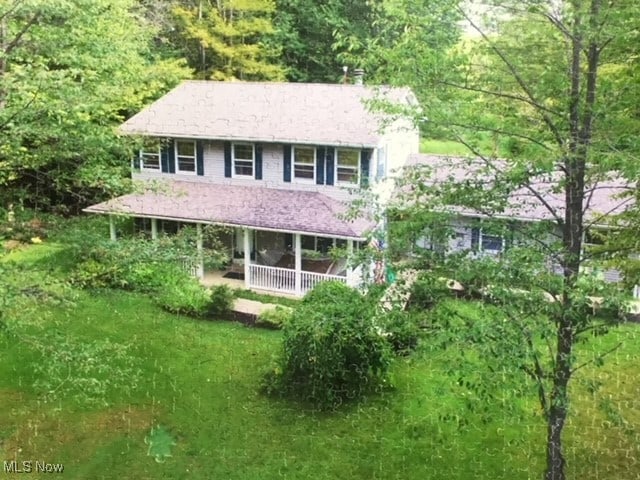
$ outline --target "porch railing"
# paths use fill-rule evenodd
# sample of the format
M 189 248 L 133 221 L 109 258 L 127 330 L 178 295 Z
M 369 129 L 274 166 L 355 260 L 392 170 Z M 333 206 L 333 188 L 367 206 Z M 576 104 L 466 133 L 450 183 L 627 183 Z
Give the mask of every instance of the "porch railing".
M 347 279 L 345 276 L 341 276 L 308 272 L 303 271 L 301 274 L 301 289 L 303 294 L 312 289 L 319 283 L 332 280 L 339 281 L 343 283 L 347 283 Z
M 290 269 L 251 264 L 249 268 L 249 286 L 255 288 L 295 294 L 295 270 Z
M 300 291 L 296 292 L 296 270 L 290 269 L 251 264 L 249 268 L 249 287 L 282 292 L 290 294 L 304 294 L 313 288 L 319 283 L 325 281 L 334 280 L 346 283 L 347 279 L 343 276 L 331 275 L 300 271 Z

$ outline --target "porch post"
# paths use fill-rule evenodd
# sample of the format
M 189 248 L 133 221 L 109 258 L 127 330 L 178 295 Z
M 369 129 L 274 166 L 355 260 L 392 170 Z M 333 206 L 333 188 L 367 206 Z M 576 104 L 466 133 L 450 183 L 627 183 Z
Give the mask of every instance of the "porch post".
M 196 225 L 196 237 L 197 259 L 197 278 L 203 278 L 204 274 L 203 243 L 202 224 L 198 223 Z
M 110 215 L 109 217 L 110 237 L 111 241 L 115 241 L 117 240 L 116 229 L 115 220 L 113 215 Z
M 244 270 L 245 288 L 250 289 L 250 264 L 251 260 L 250 255 L 251 255 L 250 248 L 250 239 L 249 234 L 250 230 L 248 228 L 244 228 L 243 231 L 244 260 Z
M 156 218 L 152 218 L 151 221 L 151 237 L 154 241 L 155 240 L 158 238 L 158 229 L 157 220 Z
M 347 242 L 347 251 L 348 255 L 347 262 L 347 270 L 346 277 L 348 286 L 352 286 L 353 280 L 352 276 L 353 276 L 352 262 L 353 250 L 353 239 L 349 239 Z
M 301 248 L 301 235 L 298 233 L 294 234 L 295 248 L 295 295 L 302 295 L 302 290 L 301 273 L 302 269 Z

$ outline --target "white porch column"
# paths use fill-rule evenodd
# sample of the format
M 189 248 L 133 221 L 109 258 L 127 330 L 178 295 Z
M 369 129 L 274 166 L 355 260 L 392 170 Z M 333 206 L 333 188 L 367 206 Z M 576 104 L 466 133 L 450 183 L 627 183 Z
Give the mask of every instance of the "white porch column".
M 250 230 L 247 228 L 243 228 L 243 236 L 244 258 L 244 268 L 245 288 L 250 289 L 250 265 L 251 261 L 250 254 L 251 256 L 250 247 L 250 235 L 249 237 Z
M 294 234 L 295 252 L 295 292 L 297 296 L 302 294 L 301 270 L 302 272 L 301 243 L 301 235 L 298 233 Z
M 117 240 L 116 227 L 115 220 L 113 215 L 109 215 L 110 238 L 113 242 Z
M 353 286 L 353 271 L 352 267 L 353 247 L 354 247 L 352 238 L 347 241 L 347 251 L 348 255 L 347 260 L 347 267 L 346 278 L 348 286 Z
M 158 228 L 157 220 L 156 218 L 152 218 L 151 221 L 151 237 L 154 241 L 155 240 L 158 238 Z
M 196 237 L 197 259 L 197 278 L 203 278 L 204 274 L 203 244 L 202 224 L 198 223 L 196 225 Z

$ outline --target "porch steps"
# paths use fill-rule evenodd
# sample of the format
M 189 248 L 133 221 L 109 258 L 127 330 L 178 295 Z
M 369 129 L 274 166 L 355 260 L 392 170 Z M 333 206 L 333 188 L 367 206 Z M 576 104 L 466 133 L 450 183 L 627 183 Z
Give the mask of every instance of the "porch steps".
M 259 315 L 266 310 L 271 310 L 276 308 L 276 304 L 265 303 L 241 298 L 236 298 L 232 310 L 232 314 L 234 319 L 246 324 L 254 325 Z

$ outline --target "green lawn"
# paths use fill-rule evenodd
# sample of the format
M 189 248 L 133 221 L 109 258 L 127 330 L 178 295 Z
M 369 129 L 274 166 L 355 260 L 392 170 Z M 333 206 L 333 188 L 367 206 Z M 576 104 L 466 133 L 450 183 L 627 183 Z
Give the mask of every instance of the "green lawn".
M 392 373 L 393 389 L 334 413 L 317 413 L 299 404 L 267 398 L 259 393 L 260 378 L 279 348 L 281 332 L 248 328 L 232 322 L 195 320 L 165 313 L 144 296 L 117 291 L 78 292 L 73 302 L 42 307 L 36 297 L 22 305 L 16 330 L 22 338 L 0 333 L 0 445 L 2 459 L 41 460 L 65 464 L 65 478 L 126 479 L 190 478 L 205 479 L 514 479 L 541 478 L 544 457 L 541 442 L 545 431 L 533 402 L 523 402 L 526 421 L 505 415 L 496 404 L 492 422 L 484 424 L 461 408 L 461 400 L 449 389 L 450 379 L 440 372 L 450 359 L 445 351 L 430 352 L 426 344 L 418 354 L 395 362 Z M 586 368 L 579 375 L 603 382 L 602 391 L 594 398 L 576 381 L 577 410 L 565 432 L 570 479 L 638 479 L 640 451 L 640 341 L 638 325 L 627 325 L 595 341 L 599 349 L 624 341 L 620 350 L 600 369 Z M 149 454 L 145 438 L 157 424 L 165 428 L 175 440 L 171 456 L 159 464 Z M 41 246 L 13 257 L 38 269 L 38 253 L 56 255 L 56 248 Z M 466 417 L 468 425 L 442 420 L 444 415 Z M 580 345 L 582 359 L 590 354 L 591 345 Z M 34 339 L 46 343 L 49 348 L 35 348 Z M 60 349 L 70 352 L 69 359 L 59 355 Z M 94 375 L 99 385 L 86 380 Z M 605 401 L 610 408 L 596 408 Z

